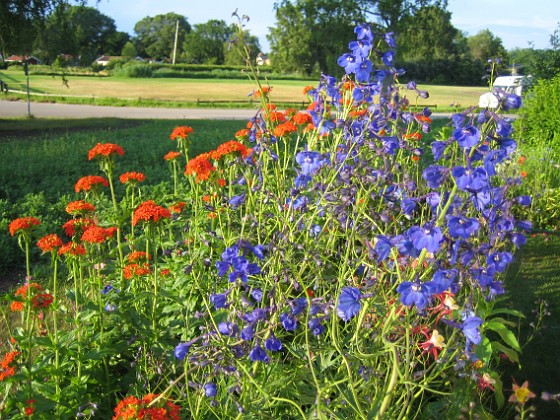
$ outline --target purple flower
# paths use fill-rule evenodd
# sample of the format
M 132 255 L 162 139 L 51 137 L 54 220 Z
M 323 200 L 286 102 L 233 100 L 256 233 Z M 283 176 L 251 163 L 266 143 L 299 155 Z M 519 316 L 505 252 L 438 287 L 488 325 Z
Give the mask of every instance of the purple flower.
M 403 304 L 407 306 L 415 305 L 419 310 L 421 310 L 426 307 L 432 294 L 429 285 L 425 283 L 421 283 L 418 281 L 413 282 L 402 282 L 397 288 L 397 292 L 401 295 L 400 299 Z
M 216 309 L 226 308 L 228 306 L 227 301 L 227 292 L 220 294 L 214 294 L 210 295 L 210 301 Z
M 440 187 L 440 186 L 446 179 L 449 173 L 449 169 L 442 166 L 432 165 L 423 171 L 422 177 L 426 180 L 428 187 L 435 189 Z
M 373 41 L 373 36 L 372 32 L 370 28 L 367 24 L 358 24 L 354 29 L 355 34 L 357 35 L 357 39 L 360 40 L 369 41 L 369 42 Z
M 452 137 L 457 141 L 460 147 L 465 148 L 470 148 L 476 145 L 480 140 L 480 132 L 477 127 L 472 126 L 468 126 L 463 128 L 459 128 L 455 130 Z
M 384 35 L 384 39 L 387 44 L 390 48 L 396 48 L 396 43 L 394 38 L 394 34 L 393 32 L 389 32 Z
M 259 361 L 267 363 L 271 360 L 270 359 L 266 353 L 266 351 L 258 344 L 256 344 L 249 354 L 249 357 L 251 361 L 255 362 Z
M 348 46 L 354 55 L 359 57 L 366 58 L 368 57 L 372 47 L 371 42 L 367 40 L 361 40 L 357 41 L 351 41 Z
M 246 341 L 250 341 L 253 339 L 255 332 L 254 334 L 254 330 L 252 326 L 247 326 L 241 330 L 240 335 L 241 338 Z
M 282 344 L 280 340 L 276 338 L 274 334 L 270 333 L 272 334 L 266 339 L 265 344 L 265 348 L 270 351 L 280 351 L 282 348 Z
M 421 227 L 413 226 L 409 231 L 409 236 L 415 249 L 419 251 L 426 248 L 428 252 L 435 253 L 438 251 L 444 239 L 443 234 L 440 228 L 429 225 L 431 224 L 426 224 Z
M 393 64 L 394 59 L 395 55 L 394 51 L 392 51 L 390 50 L 383 54 L 382 59 L 383 63 L 388 67 L 391 67 Z
M 476 345 L 480 343 L 482 339 L 479 329 L 483 322 L 481 318 L 474 316 L 468 316 L 463 322 L 462 327 L 462 331 L 465 336 L 467 340 L 467 345 L 471 343 Z
M 463 238 L 465 239 L 473 235 L 477 231 L 479 227 L 479 222 L 475 219 L 467 218 L 461 215 L 459 216 L 453 216 L 449 217 L 448 223 L 449 233 L 453 238 Z
M 345 53 L 339 57 L 337 61 L 338 65 L 344 68 L 347 75 L 355 72 L 355 70 L 358 65 L 358 60 L 354 55 L 349 53 Z
M 238 329 L 237 325 L 233 323 L 229 322 L 222 322 L 218 324 L 218 330 L 222 335 L 231 336 L 235 335 L 237 333 Z
M 293 300 L 291 303 L 291 311 L 294 316 L 299 314 L 304 311 L 307 307 L 308 303 L 306 297 L 301 297 L 303 298 L 298 298 Z
M 373 65 L 372 65 L 371 61 L 366 59 L 366 60 L 361 61 L 358 66 L 357 65 L 355 69 L 356 81 L 360 83 L 369 83 L 370 75 L 373 69 Z
M 513 94 L 508 94 L 505 99 L 502 105 L 502 108 L 507 111 L 509 110 L 516 109 L 520 108 L 522 101 L 520 96 Z
M 262 290 L 258 288 L 254 288 L 256 289 L 252 289 L 250 293 L 254 300 L 255 300 L 258 302 L 260 302 L 262 298 L 263 294 Z
M 249 275 L 259 274 L 261 271 L 260 267 L 254 263 L 250 263 L 244 256 L 240 256 L 232 259 L 232 263 L 231 265 L 233 269 L 231 273 L 229 274 L 228 279 L 231 282 L 235 282 L 238 278 L 244 283 L 246 283 Z
M 211 382 L 210 383 L 206 383 L 204 386 L 204 389 L 206 397 L 215 397 L 217 394 L 217 385 Z
M 301 169 L 301 173 L 304 175 L 310 176 L 316 173 L 321 167 L 325 165 L 328 161 L 324 155 L 318 152 L 312 151 L 303 151 L 296 154 L 295 160 L 300 165 Z
M 375 239 L 375 245 L 373 249 L 377 256 L 376 261 L 379 262 L 385 260 L 389 257 L 392 245 L 392 244 L 389 238 L 383 235 L 377 235 Z
M 280 316 L 280 320 L 283 326 L 286 331 L 293 331 L 297 329 L 298 325 L 298 321 L 289 313 L 282 313 Z
M 321 323 L 320 319 L 318 318 L 313 318 L 308 321 L 308 326 L 314 335 L 317 336 L 324 332 L 324 327 Z
M 187 342 L 185 343 L 179 343 L 175 348 L 174 353 L 175 357 L 179 360 L 183 360 L 188 353 L 190 348 L 192 344 L 191 342 Z
M 230 198 L 228 202 L 232 209 L 236 209 L 243 204 L 246 195 L 245 193 L 241 193 L 243 194 L 233 196 Z
M 433 294 L 438 294 L 451 289 L 454 281 L 458 273 L 457 269 L 451 269 L 447 270 L 439 270 L 433 275 L 432 280 L 429 282 L 429 286 Z
M 507 252 L 496 252 L 488 255 L 486 261 L 487 265 L 493 267 L 495 271 L 500 272 L 504 272 L 509 264 L 513 261 L 513 257 L 511 253 Z
M 458 188 L 465 191 L 474 192 L 480 191 L 488 187 L 489 183 L 487 171 L 482 167 L 478 167 L 475 169 L 468 169 L 464 167 L 456 167 L 452 169 L 452 174 L 457 184 Z
M 362 296 L 360 291 L 358 288 L 350 287 L 343 287 L 341 293 L 339 297 L 337 308 L 337 314 L 340 318 L 346 322 L 358 314 L 361 308 L 360 300 Z

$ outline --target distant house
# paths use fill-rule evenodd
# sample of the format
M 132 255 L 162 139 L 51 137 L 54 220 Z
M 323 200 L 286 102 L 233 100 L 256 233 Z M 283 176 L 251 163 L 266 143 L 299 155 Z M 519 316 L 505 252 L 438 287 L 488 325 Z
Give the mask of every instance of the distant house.
M 111 60 L 116 60 L 124 58 L 120 56 L 113 56 L 103 55 L 95 60 L 95 63 L 99 64 L 106 67 Z
M 7 57 L 5 61 L 7 62 L 18 63 L 22 63 L 26 60 L 29 64 L 36 65 L 41 64 L 41 61 L 35 57 L 28 55 L 23 56 L 21 55 L 12 55 L 8 57 Z
M 271 62 L 268 56 L 265 54 L 261 52 L 260 51 L 256 58 L 256 63 L 258 66 L 265 65 L 271 65 Z

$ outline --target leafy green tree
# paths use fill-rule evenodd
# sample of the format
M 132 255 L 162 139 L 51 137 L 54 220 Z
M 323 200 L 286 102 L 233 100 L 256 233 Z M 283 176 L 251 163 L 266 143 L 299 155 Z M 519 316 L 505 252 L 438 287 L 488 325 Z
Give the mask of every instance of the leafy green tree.
M 121 55 L 126 58 L 131 59 L 137 56 L 137 50 L 133 43 L 129 41 L 124 46 L 121 52 Z
M 40 51 L 43 58 L 50 62 L 54 61 L 61 53 L 69 54 L 79 57 L 81 65 L 89 65 L 99 56 L 105 54 L 119 54 L 125 42 L 129 39 L 128 35 L 117 31 L 115 23 L 113 19 L 101 13 L 95 8 L 84 6 L 71 6 L 64 4 L 58 7 L 46 20 L 45 29 L 38 34 L 35 44 L 36 48 Z
M 528 74 L 530 74 L 537 79 L 551 79 L 560 73 L 560 23 L 558 26 L 550 37 L 550 48 L 543 50 L 536 50 L 535 52 L 534 59 L 528 67 Z
M 397 51 L 399 56 L 402 60 L 419 61 L 427 59 L 442 59 L 452 56 L 456 57 L 461 53 L 456 43 L 459 32 L 451 23 L 451 13 L 435 6 L 428 6 L 418 10 L 417 13 L 405 19 L 402 30 L 399 37 L 400 42 Z
M 185 36 L 185 41 L 183 45 L 183 59 L 190 63 L 221 64 L 225 62 L 224 44 L 228 41 L 235 31 L 235 28 L 226 24 L 223 20 L 209 20 L 208 22 L 194 25 L 192 31 Z
M 49 13 L 56 9 L 59 5 L 67 2 L 63 0 L 0 0 L 0 54 L 4 57 L 15 53 L 22 54 L 31 53 L 33 42 L 44 21 Z
M 134 31 L 136 34 L 136 46 L 140 54 L 156 59 L 170 58 L 172 55 L 175 43 L 175 38 L 177 23 L 178 21 L 178 46 L 183 44 L 185 35 L 191 32 L 191 26 L 184 16 L 173 13 L 168 13 L 163 15 L 158 15 L 154 17 L 146 17 L 135 24 Z
M 493 34 L 489 29 L 485 29 L 478 32 L 476 35 L 468 37 L 467 44 L 471 53 L 473 58 L 480 61 L 485 62 L 491 59 L 499 58 L 503 61 L 507 62 L 507 52 L 502 43 L 501 39 Z
M 243 30 L 240 34 L 236 32 L 227 42 L 223 44 L 224 52 L 224 64 L 231 65 L 246 65 L 247 54 L 243 48 L 247 48 L 251 64 L 255 65 L 255 60 L 258 54 L 261 50 L 258 37 L 250 34 L 249 30 Z M 242 49 L 239 48 L 243 45 Z

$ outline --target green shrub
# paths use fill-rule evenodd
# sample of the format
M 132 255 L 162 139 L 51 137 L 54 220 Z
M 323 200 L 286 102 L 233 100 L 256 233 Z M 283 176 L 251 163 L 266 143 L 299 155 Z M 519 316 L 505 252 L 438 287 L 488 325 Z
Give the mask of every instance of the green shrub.
M 557 130 L 560 125 L 560 74 L 549 80 L 539 80 L 528 93 L 520 110 L 520 118 L 515 122 L 517 136 L 520 140 L 520 148 L 522 152 L 529 154 L 532 149 L 538 146 L 550 148 L 556 153 L 560 152 L 560 132 Z
M 119 67 L 116 67 L 113 72 L 113 75 L 116 76 L 132 78 L 149 78 L 153 77 L 154 70 L 150 64 L 143 63 L 141 62 L 131 61 Z

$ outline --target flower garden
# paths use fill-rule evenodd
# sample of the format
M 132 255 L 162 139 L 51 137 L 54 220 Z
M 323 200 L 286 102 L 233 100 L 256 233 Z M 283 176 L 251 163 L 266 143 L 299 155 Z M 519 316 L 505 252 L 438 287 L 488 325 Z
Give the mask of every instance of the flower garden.
M 532 200 L 523 192 L 512 122 L 502 114 L 522 105 L 519 97 L 501 92 L 501 109 L 459 112 L 451 117 L 452 126 L 425 148 L 420 139 L 431 130 L 431 111 L 410 112 L 411 98 L 428 96 L 413 83 L 397 84 L 404 71 L 393 67 L 395 44 L 391 34 L 374 34 L 362 24 L 339 61 L 347 75 L 340 80 L 326 75 L 306 92 L 311 105 L 304 111 L 277 109 L 255 73 L 254 81 L 263 105 L 242 131 L 215 149 L 196 156 L 188 154 L 198 135 L 190 126 L 178 126 L 169 136 L 172 149 L 161 160 L 168 166 L 171 180 L 165 188 L 146 191 L 143 170 L 122 173 L 118 167 L 128 152 L 114 142 L 97 143 L 83 159 L 99 162 L 99 172 L 75 181 L 76 200 L 68 202 L 64 235 L 53 233 L 38 237 L 41 215 L 23 215 L 9 223 L 9 234 L 16 238 L 26 257 L 26 283 L 9 296 L 10 340 L 0 348 L 0 418 L 102 418 L 125 419 L 234 418 L 362 418 L 373 419 L 529 416 L 528 401 L 535 396 L 528 383 L 504 385 L 500 365 L 519 361 L 520 344 L 514 333 L 521 313 L 499 303 L 504 292 L 503 277 L 515 251 L 524 245 L 531 223 L 522 217 Z M 49 275 L 35 276 L 31 248 L 38 247 L 50 264 Z M 119 196 L 117 182 L 126 187 Z

